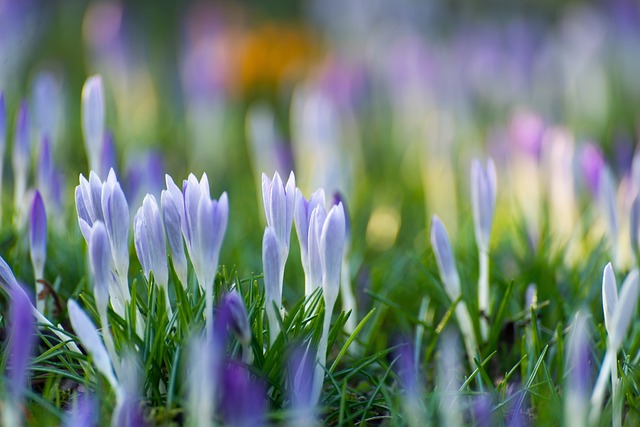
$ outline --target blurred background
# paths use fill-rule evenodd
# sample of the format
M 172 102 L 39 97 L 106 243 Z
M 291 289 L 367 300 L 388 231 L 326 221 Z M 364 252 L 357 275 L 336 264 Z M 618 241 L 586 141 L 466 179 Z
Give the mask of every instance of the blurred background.
M 506 207 L 499 212 L 495 235 L 526 225 L 527 233 L 515 233 L 525 253 L 537 247 L 543 214 L 554 216 L 555 200 L 592 198 L 599 165 L 606 160 L 619 180 L 630 174 L 640 115 L 640 9 L 636 1 L 414 1 L 344 0 L 203 2 L 158 0 L 153 2 L 0 0 L 0 90 L 4 91 L 8 115 L 7 137 L 9 154 L 19 104 L 26 100 L 31 118 L 32 166 L 30 186 L 36 186 L 39 147 L 45 134 L 50 137 L 60 204 L 72 215 L 72 193 L 79 173 L 89 173 L 81 128 L 81 89 L 88 76 L 101 74 L 105 83 L 107 132 L 102 161 L 114 167 L 127 190 L 130 207 L 137 209 L 145 191 L 159 195 L 167 172 L 179 181 L 190 173 L 208 173 L 214 198 L 225 190 L 229 193 L 232 215 L 221 262 L 241 265 L 241 274 L 261 270 L 260 243 L 263 221 L 259 174 L 295 171 L 298 184 L 307 196 L 317 187 L 342 194 L 352 220 L 352 274 L 361 287 L 382 288 L 389 277 L 423 278 L 423 260 L 428 248 L 428 229 L 431 215 L 438 212 L 453 238 L 464 236 L 461 251 L 470 257 L 461 274 L 475 269 L 468 186 L 470 158 L 492 156 L 498 167 L 499 197 Z M 563 215 L 557 230 L 573 226 L 581 211 Z M 517 271 L 506 260 L 501 271 L 505 278 Z M 296 261 L 287 272 L 288 277 L 302 277 Z M 524 220 L 499 220 L 516 210 Z M 12 182 L 11 168 L 5 167 L 5 186 Z M 409 282 L 403 292 L 412 293 L 418 285 Z M 532 207 L 548 192 L 550 201 Z

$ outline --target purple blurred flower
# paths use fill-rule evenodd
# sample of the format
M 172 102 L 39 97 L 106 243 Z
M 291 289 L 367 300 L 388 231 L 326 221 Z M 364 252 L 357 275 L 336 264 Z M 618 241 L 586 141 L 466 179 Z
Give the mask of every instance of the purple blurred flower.
M 224 425 L 233 426 L 259 426 L 264 425 L 265 421 L 266 402 L 264 389 L 261 384 L 251 380 L 249 373 L 246 367 L 240 364 L 231 362 L 227 364 L 222 374 L 222 382 L 221 387 L 224 392 L 221 396 L 220 408 L 223 415 Z
M 599 189 L 600 175 L 602 170 L 605 166 L 603 155 L 601 149 L 596 144 L 590 143 L 586 143 L 580 153 L 580 165 L 587 187 L 593 196 L 596 197 L 599 193 Z
M 565 402 L 565 420 L 567 424 L 583 425 L 587 425 L 590 393 L 592 389 L 591 376 L 590 344 L 588 334 L 586 316 L 582 313 L 578 311 L 573 322 L 569 339 L 567 357 L 567 364 Z
M 234 334 L 243 346 L 248 347 L 251 341 L 252 333 L 244 301 L 238 292 L 234 289 L 228 293 L 223 297 L 221 307 L 221 313 L 218 318 L 218 321 L 223 321 Z
M 158 194 L 162 189 L 165 175 L 164 170 L 163 156 L 161 152 L 153 150 L 148 150 L 140 154 L 127 156 L 126 175 L 126 193 L 127 199 L 131 201 L 133 206 L 139 205 L 146 194 Z
M 88 78 L 83 86 L 82 95 L 82 129 L 90 170 L 95 171 L 100 171 L 100 157 L 102 144 L 104 139 L 105 117 L 105 104 L 102 77 L 97 74 Z
M 32 203 L 30 215 L 29 239 L 31 260 L 37 280 L 43 278 L 46 255 L 47 229 L 47 217 L 43 200 L 39 191 L 36 190 Z
M 35 121 L 34 126 L 39 132 L 38 136 L 42 139 L 46 137 L 54 141 L 57 136 L 56 131 L 59 121 L 61 99 L 59 85 L 56 77 L 54 73 L 50 71 L 40 71 L 37 75 L 33 84 L 32 91 L 32 109 Z
M 112 415 L 112 425 L 116 425 L 120 427 L 142 427 L 146 425 L 144 418 L 144 414 L 140 405 L 138 386 L 138 382 L 139 370 L 132 355 L 128 355 L 123 360 L 123 374 L 121 380 L 121 386 L 118 391 L 117 404 Z
M 473 412 L 474 420 L 476 423 L 475 425 L 479 427 L 489 427 L 493 425 L 492 420 L 492 401 L 491 397 L 487 394 L 480 394 L 474 399 L 473 408 Z
M 109 131 L 105 131 L 103 140 L 100 151 L 101 152 L 100 161 L 99 163 L 100 167 L 98 171 L 99 176 L 106 176 L 110 170 L 116 170 L 116 148 L 114 142 L 113 132 Z
M 545 124 L 541 117 L 533 113 L 522 111 L 517 113 L 512 117 L 509 129 L 510 138 L 516 146 L 524 152 L 536 159 L 540 159 L 543 135 L 545 128 Z
M 38 155 L 37 182 L 38 189 L 42 192 L 45 201 L 49 202 L 51 201 L 53 192 L 51 188 L 53 181 L 54 168 L 53 163 L 53 158 L 51 150 L 51 141 L 50 137 L 45 135 L 42 138 Z
M 26 293 L 16 284 L 10 287 L 9 293 L 11 300 L 10 325 L 11 337 L 8 360 L 9 373 L 8 386 L 8 390 L 12 400 L 12 405 L 19 405 L 22 399 L 23 392 L 27 378 L 27 369 L 35 345 L 36 339 L 35 321 L 32 312 L 32 305 Z
M 26 101 L 22 100 L 17 117 L 15 129 L 12 161 L 14 177 L 14 206 L 20 220 L 21 216 L 23 199 L 27 184 L 27 178 L 29 173 L 30 159 L 30 125 L 29 114 Z
M 85 392 L 81 395 L 77 395 L 73 402 L 72 410 L 67 415 L 64 424 L 65 427 L 84 427 L 96 425 L 97 419 L 97 403 L 95 398 Z
M 309 348 L 307 352 L 303 348 L 295 346 L 290 354 L 287 366 L 288 374 L 288 396 L 290 400 L 293 418 L 289 425 L 295 425 L 306 426 L 315 425 L 314 420 L 314 416 L 315 402 L 312 401 L 314 368 L 311 355 L 315 353 Z

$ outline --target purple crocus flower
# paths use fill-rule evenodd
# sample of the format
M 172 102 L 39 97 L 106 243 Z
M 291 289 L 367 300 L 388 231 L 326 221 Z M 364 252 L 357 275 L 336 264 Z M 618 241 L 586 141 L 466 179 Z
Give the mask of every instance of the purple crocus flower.
M 187 285 L 187 262 L 182 231 L 182 225 L 185 221 L 184 216 L 184 201 L 182 193 L 169 175 L 165 175 L 167 189 L 162 191 L 161 196 L 161 203 L 163 219 L 168 242 L 171 254 L 171 259 L 178 278 L 185 289 Z
M 26 190 L 27 178 L 29 172 L 30 158 L 30 123 L 27 103 L 23 100 L 20 105 L 16 122 L 12 162 L 15 182 L 14 187 L 14 206 L 18 215 L 18 219 L 21 219 L 22 206 L 24 194 Z
M 260 426 L 265 424 L 265 417 L 266 404 L 264 388 L 258 383 L 251 380 L 249 373 L 246 367 L 240 364 L 231 362 L 225 368 L 222 374 L 222 382 L 221 386 L 224 392 L 221 396 L 220 406 L 225 425 L 238 427 L 245 426 Z
M 139 370 L 132 355 L 131 354 L 123 358 L 123 371 L 120 388 L 117 392 L 117 403 L 112 416 L 112 425 L 122 427 L 142 427 L 146 425 L 143 412 L 140 405 L 138 380 Z
M 102 211 L 105 225 L 109 238 L 115 270 L 120 280 L 121 286 L 125 285 L 128 289 L 127 277 L 129 264 L 129 250 L 128 246 L 129 226 L 129 208 L 125 196 L 113 170 L 110 170 L 107 178 L 102 187 L 101 202 Z
M 90 170 L 99 171 L 101 147 L 104 139 L 105 117 L 105 106 L 103 85 L 101 76 L 95 75 L 87 79 L 83 87 L 82 94 L 82 128 L 85 145 L 89 162 Z
M 69 299 L 67 307 L 68 307 L 69 318 L 74 331 L 83 346 L 92 358 L 93 364 L 98 371 L 106 378 L 114 390 L 119 390 L 119 383 L 114 373 L 112 361 L 94 324 L 87 315 L 73 299 Z
M 185 220 L 183 224 L 183 234 L 187 243 L 187 248 L 201 289 L 205 290 L 205 310 L 207 321 L 207 330 L 210 334 L 213 329 L 212 317 L 213 309 L 213 284 L 218 266 L 220 249 L 227 225 L 229 211 L 227 193 L 223 193 L 217 201 L 210 198 L 208 176 L 204 173 L 199 183 L 192 173 L 183 183 L 183 189 Z
M 592 389 L 591 378 L 590 344 L 588 334 L 586 316 L 579 311 L 576 315 L 572 325 L 567 356 L 567 365 L 565 403 L 565 421 L 567 425 L 588 425 L 589 398 Z
M 473 161 L 471 171 L 471 186 L 473 214 L 475 236 L 479 254 L 480 266 L 478 285 L 478 308 L 485 315 L 490 315 L 489 266 L 489 247 L 496 200 L 496 173 L 493 160 L 489 159 L 485 170 L 478 159 Z M 481 321 L 481 332 L 483 340 L 487 338 L 488 326 L 484 316 Z
M 300 244 L 301 260 L 305 276 L 305 296 L 309 296 L 316 289 L 321 285 L 321 271 L 319 274 L 311 267 L 320 263 L 310 259 L 309 244 L 310 237 L 315 238 L 315 234 L 311 237 L 310 228 L 312 214 L 317 206 L 322 206 L 324 209 L 325 201 L 325 194 L 323 189 L 319 189 L 311 195 L 308 202 L 304 197 L 299 189 L 296 190 L 294 209 L 294 221 L 298 238 Z
M 313 351 L 306 351 L 302 348 L 296 346 L 291 352 L 287 365 L 289 384 L 289 397 L 291 405 L 293 419 L 288 424 L 292 426 L 311 426 L 315 425 L 315 418 L 314 414 L 315 404 L 312 400 L 312 395 L 313 377 L 314 373 L 313 360 L 308 354 L 313 354 Z
M 47 225 L 47 218 L 44 203 L 39 191 L 36 190 L 33 200 L 30 212 L 29 231 L 30 254 L 36 280 L 44 278 L 44 269 L 46 257 Z M 40 312 L 44 312 L 45 306 L 45 299 L 40 297 L 43 290 L 43 285 L 36 281 L 36 294 L 37 308 Z
M 36 340 L 35 322 L 32 312 L 32 305 L 25 291 L 19 288 L 17 283 L 8 290 L 11 300 L 10 326 L 11 337 L 8 360 L 9 372 L 8 385 L 8 390 L 12 401 L 11 405 L 18 407 L 22 399 L 23 392 L 27 378 L 27 369 L 34 347 Z
M 111 267 L 112 257 L 107 232 L 104 225 L 101 221 L 97 221 L 92 228 L 89 249 L 91 265 L 94 277 L 94 294 L 97 307 L 99 312 L 106 311 L 108 305 L 111 285 L 113 281 L 112 276 Z
M 262 175 L 262 192 L 264 208 L 268 226 L 273 228 L 278 238 L 278 243 L 281 262 L 281 278 L 282 278 L 287 257 L 289 252 L 290 236 L 293 218 L 295 195 L 295 177 L 293 172 L 290 173 L 289 178 L 285 187 L 277 171 L 272 180 L 265 174 Z
M 159 209 L 155 198 L 148 193 L 143 200 L 143 204 L 139 209 L 134 218 L 134 240 L 137 254 L 142 266 L 145 276 L 149 279 L 151 270 L 153 271 L 155 281 L 164 291 L 168 311 L 170 318 L 172 312 L 168 292 L 168 263 L 166 250 L 165 233 Z
M 239 293 L 234 289 L 225 295 L 222 301 L 222 311 L 226 314 L 223 316 L 229 318 L 226 322 L 229 328 L 244 347 L 248 350 L 252 335 L 246 308 L 243 300 Z
M 279 280 L 280 264 L 280 255 L 277 235 L 275 231 L 272 227 L 267 226 L 263 235 L 262 252 L 263 268 L 265 292 L 265 300 L 267 317 L 269 322 L 270 340 L 272 346 L 280 331 L 280 327 L 277 316 L 277 310 L 281 309 L 282 299 L 282 288 Z
M 496 199 L 496 173 L 493 161 L 490 158 L 487 163 L 487 168 L 483 168 L 479 160 L 474 160 L 472 164 L 471 173 L 472 204 L 473 208 L 474 229 L 477 243 L 481 251 L 488 251 L 494 214 Z
M 341 203 L 331 208 L 325 218 L 321 219 L 319 214 L 325 210 L 322 206 L 317 206 L 314 210 L 310 225 L 310 233 L 316 233 L 315 239 L 309 238 L 310 248 L 310 259 L 314 259 L 313 252 L 318 251 L 321 266 L 323 295 L 325 310 L 322 334 L 320 339 L 314 377 L 313 394 L 312 401 L 317 402 L 320 396 L 324 377 L 324 366 L 326 362 L 326 357 L 331 317 L 339 292 L 340 275 L 346 237 L 345 215 L 343 207 Z M 314 240 L 319 245 L 311 245 Z
M 42 139 L 38 156 L 37 181 L 37 186 L 49 208 L 49 206 L 53 198 L 53 190 L 52 190 L 54 170 L 53 163 L 53 158 L 51 150 L 51 141 L 50 137 L 45 135 Z
M 83 427 L 95 425 L 97 420 L 97 403 L 95 398 L 85 392 L 84 394 L 78 396 L 74 399 L 73 408 L 66 418 L 64 425 L 66 427 Z

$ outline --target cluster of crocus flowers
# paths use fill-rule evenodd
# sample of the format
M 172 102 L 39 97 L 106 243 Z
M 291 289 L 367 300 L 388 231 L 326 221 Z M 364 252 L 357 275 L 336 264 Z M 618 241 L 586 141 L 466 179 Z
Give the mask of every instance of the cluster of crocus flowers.
M 263 174 L 263 195 L 267 224 L 263 239 L 263 261 L 266 301 L 266 310 L 269 323 L 271 344 L 275 341 L 280 331 L 277 313 L 282 304 L 282 287 L 285 262 L 288 254 L 290 231 L 294 219 L 301 250 L 302 263 L 305 274 L 305 296 L 308 297 L 321 286 L 324 303 L 324 316 L 322 334 L 319 342 L 311 394 L 311 401 L 318 402 L 324 376 L 324 366 L 326 362 L 327 343 L 332 313 L 340 290 L 341 272 L 346 240 L 346 221 L 343 205 L 339 202 L 327 211 L 325 207 L 324 190 L 319 189 L 311 196 L 310 200 L 306 200 L 299 189 L 295 188 L 295 176 L 291 174 L 285 187 L 277 171 L 272 181 Z

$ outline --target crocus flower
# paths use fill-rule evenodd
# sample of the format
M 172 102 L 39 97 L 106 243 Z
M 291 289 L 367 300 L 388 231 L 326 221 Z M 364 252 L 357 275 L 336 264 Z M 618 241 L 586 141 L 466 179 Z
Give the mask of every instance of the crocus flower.
M 83 87 L 82 94 L 82 128 L 85 145 L 89 162 L 90 170 L 99 171 L 100 157 L 101 149 L 104 137 L 105 117 L 105 106 L 103 85 L 101 76 L 96 75 L 88 78 Z
M 305 296 L 309 296 L 316 289 L 321 285 L 321 273 L 319 259 L 311 259 L 311 255 L 317 255 L 317 251 L 309 251 L 309 239 L 313 240 L 312 246 L 318 243 L 314 240 L 317 233 L 310 233 L 312 214 L 317 206 L 325 207 L 325 194 L 322 188 L 314 192 L 307 202 L 299 189 L 296 189 L 296 193 L 294 211 L 294 220 L 300 246 L 301 260 L 305 276 Z
M 165 234 L 159 209 L 154 195 L 147 194 L 143 200 L 143 204 L 139 209 L 134 218 L 134 240 L 137 254 L 142 266 L 145 276 L 149 279 L 151 270 L 153 272 L 155 281 L 163 289 L 165 296 L 167 309 L 170 317 L 172 312 L 168 292 L 168 265 L 166 249 Z
M 213 411 L 217 397 L 219 373 L 221 362 L 223 349 L 219 347 L 217 342 L 209 337 L 205 338 L 198 336 L 194 336 L 191 340 L 189 346 L 189 363 L 187 367 L 186 377 L 189 378 L 187 394 L 187 418 L 189 421 L 189 425 L 204 426 L 208 426 L 212 424 Z
M 475 237 L 479 252 L 480 266 L 478 288 L 479 309 L 481 314 L 489 315 L 490 307 L 489 280 L 489 246 L 496 200 L 496 173 L 493 161 L 490 158 L 487 163 L 487 168 L 484 170 L 479 160 L 475 160 L 472 164 L 471 177 L 472 201 Z M 486 339 L 488 334 L 488 326 L 484 316 L 481 320 L 481 330 L 483 339 Z
M 408 425 L 414 427 L 422 426 L 426 425 L 425 411 L 421 401 L 422 386 L 418 369 L 414 362 L 414 358 L 411 344 L 406 343 L 401 345 L 396 354 L 398 365 L 397 371 L 403 386 L 402 392 L 401 403 L 405 416 Z
M 340 273 L 346 235 L 345 215 L 343 207 L 341 203 L 331 208 L 323 222 L 320 218 L 319 213 L 324 211 L 324 207 L 318 206 L 314 209 L 309 229 L 316 234 L 315 239 L 310 239 L 310 251 L 319 251 L 322 275 L 322 285 L 325 310 L 324 315 L 323 329 L 318 349 L 317 364 L 315 369 L 312 401 L 317 402 L 320 396 L 324 377 L 324 366 L 326 362 L 326 357 L 330 324 L 333 309 L 339 293 Z M 314 240 L 320 244 L 314 247 L 311 244 Z
M 281 262 L 280 269 L 281 282 L 284 274 L 284 267 L 289 252 L 290 236 L 292 224 L 295 198 L 295 177 L 293 172 L 290 173 L 289 178 L 285 187 L 277 171 L 272 180 L 265 174 L 262 175 L 262 191 L 264 208 L 268 226 L 273 228 L 278 239 L 278 245 Z
M 605 317 L 605 324 L 608 336 L 607 349 L 598 378 L 591 397 L 589 423 L 593 425 L 598 421 L 606 388 L 606 382 L 611 372 L 613 408 L 620 408 L 619 403 L 617 363 L 617 354 L 626 335 L 635 311 L 640 290 L 638 279 L 638 269 L 634 269 L 629 273 L 622 286 L 619 295 L 616 289 L 615 277 L 610 262 L 605 268 L 603 274 L 603 309 Z M 612 411 L 613 425 L 619 425 L 621 415 L 619 409 Z
M 33 200 L 30 212 L 30 222 L 29 231 L 30 253 L 31 259 L 36 279 L 36 295 L 37 307 L 39 311 L 44 312 L 45 306 L 45 301 L 44 296 L 40 297 L 43 290 L 43 285 L 37 281 L 44 277 L 44 270 L 46 255 L 47 227 L 47 218 L 43 201 L 40 193 L 36 190 Z
M 112 257 L 107 232 L 102 222 L 98 221 L 93 226 L 89 247 L 91 264 L 94 276 L 94 296 L 103 332 L 104 341 L 117 370 L 119 366 L 116 362 L 118 360 L 110 330 L 107 315 L 107 311 L 110 295 L 115 312 L 124 311 L 124 304 L 123 297 L 114 286 L 114 282 L 111 270 Z
M 30 300 L 23 288 L 18 283 L 11 269 L 4 259 L 0 256 L 0 285 L 7 293 L 18 292 L 25 295 L 21 299 L 28 301 L 30 305 L 29 310 L 39 323 L 46 325 L 61 341 L 67 341 L 66 347 L 73 352 L 80 354 L 80 350 L 74 342 L 68 340 L 69 337 L 60 330 L 64 329 L 60 325 L 56 328 L 47 318 L 30 303 Z
M 459 392 L 460 386 L 460 365 L 458 343 L 454 332 L 450 329 L 441 334 L 440 351 L 437 367 L 437 385 L 439 392 L 440 405 L 438 405 L 440 412 L 440 421 L 442 425 L 451 426 L 458 426 L 463 425 L 462 414 L 462 410 L 460 406 Z
M 342 306 L 342 311 L 350 314 L 345 324 L 344 330 L 348 335 L 352 334 L 357 326 L 358 318 L 357 305 L 351 283 L 351 273 L 349 260 L 350 254 L 350 224 L 349 217 L 344 198 L 339 192 L 333 194 L 332 205 L 342 204 L 345 214 L 345 240 L 344 251 L 342 259 L 340 287 Z M 349 348 L 357 352 L 355 346 Z
M 590 345 L 587 330 L 586 316 L 579 311 L 576 315 L 572 324 L 567 356 L 567 365 L 565 403 L 564 405 L 565 411 L 565 425 L 588 425 L 587 419 L 589 407 L 589 393 L 591 389 L 590 366 Z
M 227 326 L 233 333 L 241 344 L 243 349 L 243 360 L 246 364 L 251 362 L 250 346 L 252 333 L 245 305 L 239 293 L 234 289 L 225 295 L 222 301 L 222 310 L 225 314 Z
M 204 173 L 199 183 L 192 173 L 183 183 L 183 188 L 185 219 L 183 226 L 183 234 L 187 243 L 187 248 L 201 289 L 205 290 L 205 310 L 207 322 L 207 330 L 210 334 L 213 329 L 212 317 L 213 309 L 213 284 L 218 266 L 220 249 L 227 225 L 229 211 L 227 193 L 223 193 L 217 201 L 210 198 L 208 176 Z
M 122 288 L 127 281 L 129 262 L 128 237 L 129 235 L 129 208 L 125 196 L 113 170 L 110 170 L 107 178 L 102 187 L 101 201 L 102 211 L 104 218 L 104 222 L 109 238 L 115 271 L 120 279 Z
M 66 427 L 84 427 L 96 424 L 97 418 L 96 413 L 97 415 L 96 408 L 97 404 L 95 398 L 86 393 L 81 395 L 77 395 L 73 402 L 73 408 L 69 414 L 66 417 L 64 425 Z
M 472 202 L 473 210 L 474 228 L 476 240 L 480 250 L 488 251 L 494 214 L 496 198 L 496 170 L 492 159 L 489 159 L 485 170 L 479 160 L 474 160 L 472 164 L 471 175 Z
M 453 254 L 447 233 L 445 227 L 435 214 L 432 219 L 431 232 L 431 242 L 436 259 L 440 276 L 447 294 L 453 302 L 457 301 L 461 296 L 460 281 Z M 459 301 L 455 310 L 456 315 L 463 337 L 468 357 L 472 367 L 477 345 L 473 325 L 465 301 Z
M 310 353 L 303 348 L 295 346 L 291 353 L 287 363 L 289 386 L 288 393 L 291 404 L 292 417 L 287 424 L 292 427 L 309 427 L 317 425 L 317 421 L 314 414 L 315 402 L 312 401 L 312 391 L 314 371 L 313 363 L 311 358 L 306 356 Z
M 10 289 L 11 307 L 10 317 L 11 321 L 10 325 L 11 337 L 8 360 L 9 372 L 7 383 L 10 401 L 4 408 L 8 412 L 5 416 L 5 423 L 7 420 L 7 416 L 12 419 L 13 423 L 4 425 L 21 425 L 20 417 L 17 410 L 21 406 L 22 398 L 27 378 L 27 368 L 36 342 L 35 327 L 35 322 L 31 310 L 32 305 L 26 293 L 16 285 Z
M 26 102 L 23 100 L 19 109 L 15 129 L 14 143 L 12 161 L 15 182 L 14 187 L 14 207 L 16 211 L 19 222 L 21 217 L 23 199 L 26 188 L 30 162 L 30 125 L 29 114 Z
M 53 158 L 51 150 L 51 142 L 50 137 L 44 136 L 41 141 L 40 148 L 38 155 L 37 182 L 37 186 L 45 202 L 45 206 L 49 209 L 52 204 L 54 192 L 52 187 L 54 183 L 54 175 Z
M 611 247 L 612 256 L 614 259 L 614 263 L 618 264 L 617 254 L 619 222 L 616 201 L 617 187 L 611 170 L 605 165 L 600 171 L 598 191 L 598 203 L 607 228 L 607 234 Z
M 184 201 L 182 193 L 175 184 L 172 178 L 168 175 L 165 176 L 167 189 L 162 191 L 161 196 L 161 204 L 164 224 L 171 255 L 171 259 L 178 278 L 185 289 L 187 285 L 187 262 L 184 245 L 182 230 L 182 225 L 185 221 L 184 205 Z
M 249 373 L 246 367 L 237 363 L 228 363 L 222 374 L 221 388 L 225 391 L 221 396 L 220 407 L 224 421 L 224 425 L 237 427 L 248 426 L 260 426 L 265 424 L 264 414 L 266 409 L 266 403 L 264 389 L 260 384 L 251 380 Z
M 275 230 L 271 227 L 267 226 L 264 233 L 262 250 L 266 305 L 265 307 L 269 323 L 270 337 L 270 341 L 272 346 L 280 331 L 280 326 L 277 316 L 277 310 L 281 308 L 282 290 L 279 279 L 280 265 L 280 255 L 277 236 Z
M 92 358 L 93 364 L 96 368 L 108 381 L 114 390 L 119 390 L 119 384 L 114 372 L 112 362 L 102 340 L 98 334 L 96 327 L 86 314 L 74 300 L 70 298 L 68 305 L 69 318 L 75 333 L 83 346 Z
M 124 356 L 120 387 L 117 393 L 117 403 L 112 415 L 111 425 L 114 427 L 142 427 L 146 425 L 143 412 L 140 405 L 138 385 L 139 370 L 132 354 Z

